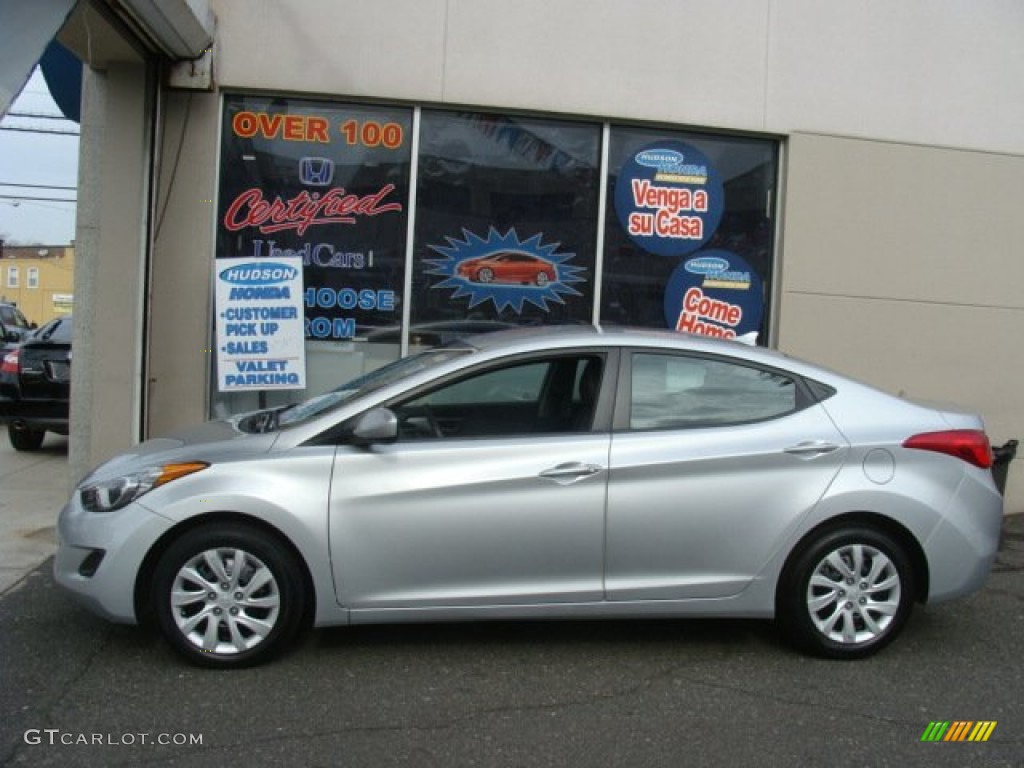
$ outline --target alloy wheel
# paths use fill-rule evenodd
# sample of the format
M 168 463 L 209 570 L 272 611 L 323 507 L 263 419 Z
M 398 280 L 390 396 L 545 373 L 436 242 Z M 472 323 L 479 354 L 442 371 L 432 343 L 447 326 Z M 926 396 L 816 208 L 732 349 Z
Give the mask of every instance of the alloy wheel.
M 902 586 L 899 572 L 893 562 L 879 549 L 863 544 L 848 544 L 829 552 L 815 567 L 808 583 L 806 595 L 807 610 L 816 629 L 832 642 L 843 644 L 861 644 L 882 636 L 891 624 L 900 607 Z
M 173 616 L 178 629 L 188 642 L 207 653 L 234 654 L 253 649 L 267 638 L 274 628 L 281 609 L 281 592 L 272 571 L 258 558 L 242 549 L 232 548 L 208 549 L 187 561 L 179 570 L 174 580 L 170 597 Z

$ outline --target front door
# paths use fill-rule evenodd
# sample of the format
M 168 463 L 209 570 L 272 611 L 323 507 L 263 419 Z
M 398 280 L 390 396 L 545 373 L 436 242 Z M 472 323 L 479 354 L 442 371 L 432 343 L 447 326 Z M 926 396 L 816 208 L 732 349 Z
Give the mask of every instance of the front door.
M 349 609 L 449 607 L 592 601 L 603 599 L 604 518 L 609 442 L 608 431 L 592 430 L 596 394 L 587 393 L 584 371 L 604 364 L 601 356 L 564 354 L 514 362 L 479 371 L 390 404 L 400 422 L 398 442 L 367 447 L 338 446 L 330 494 L 330 544 L 339 602 Z

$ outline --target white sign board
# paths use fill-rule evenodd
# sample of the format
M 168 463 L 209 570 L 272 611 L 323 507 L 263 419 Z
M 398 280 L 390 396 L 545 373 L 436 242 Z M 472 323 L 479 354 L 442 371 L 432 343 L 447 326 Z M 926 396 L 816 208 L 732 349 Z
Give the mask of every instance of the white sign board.
M 216 311 L 218 389 L 222 392 L 257 390 L 305 389 L 306 384 L 302 265 L 302 258 L 253 259 L 249 258 L 215 259 L 214 268 Z

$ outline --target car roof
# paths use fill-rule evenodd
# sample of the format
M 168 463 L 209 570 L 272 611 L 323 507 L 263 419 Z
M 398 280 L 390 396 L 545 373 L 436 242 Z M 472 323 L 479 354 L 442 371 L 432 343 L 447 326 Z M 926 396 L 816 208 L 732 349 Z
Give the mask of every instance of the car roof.
M 465 336 L 458 342 L 469 346 L 481 353 L 498 356 L 512 353 L 575 347 L 649 347 L 731 357 L 771 367 L 784 368 L 798 374 L 831 378 L 846 378 L 836 373 L 769 348 L 750 345 L 739 341 L 707 337 L 668 330 L 608 325 L 580 325 L 526 327 Z
M 481 351 L 525 345 L 535 348 L 542 345 L 557 348 L 576 345 L 585 346 L 660 346 L 689 349 L 727 354 L 731 353 L 746 357 L 751 351 L 755 354 L 766 353 L 771 356 L 784 357 L 777 352 L 761 347 L 754 347 L 735 341 L 723 340 L 666 330 L 621 326 L 579 325 L 553 325 L 517 328 L 479 334 L 463 337 L 464 342 Z

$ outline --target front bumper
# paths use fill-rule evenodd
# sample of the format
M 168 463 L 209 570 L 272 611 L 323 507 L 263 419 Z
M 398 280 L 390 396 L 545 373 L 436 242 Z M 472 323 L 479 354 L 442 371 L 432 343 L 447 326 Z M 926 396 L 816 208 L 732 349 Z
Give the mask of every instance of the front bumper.
M 61 512 L 58 523 L 58 548 L 54 563 L 55 580 L 88 608 L 99 615 L 118 623 L 137 623 L 134 595 L 137 576 L 143 560 L 153 545 L 174 523 L 135 502 L 110 513 L 92 513 L 80 506 L 77 490 Z

